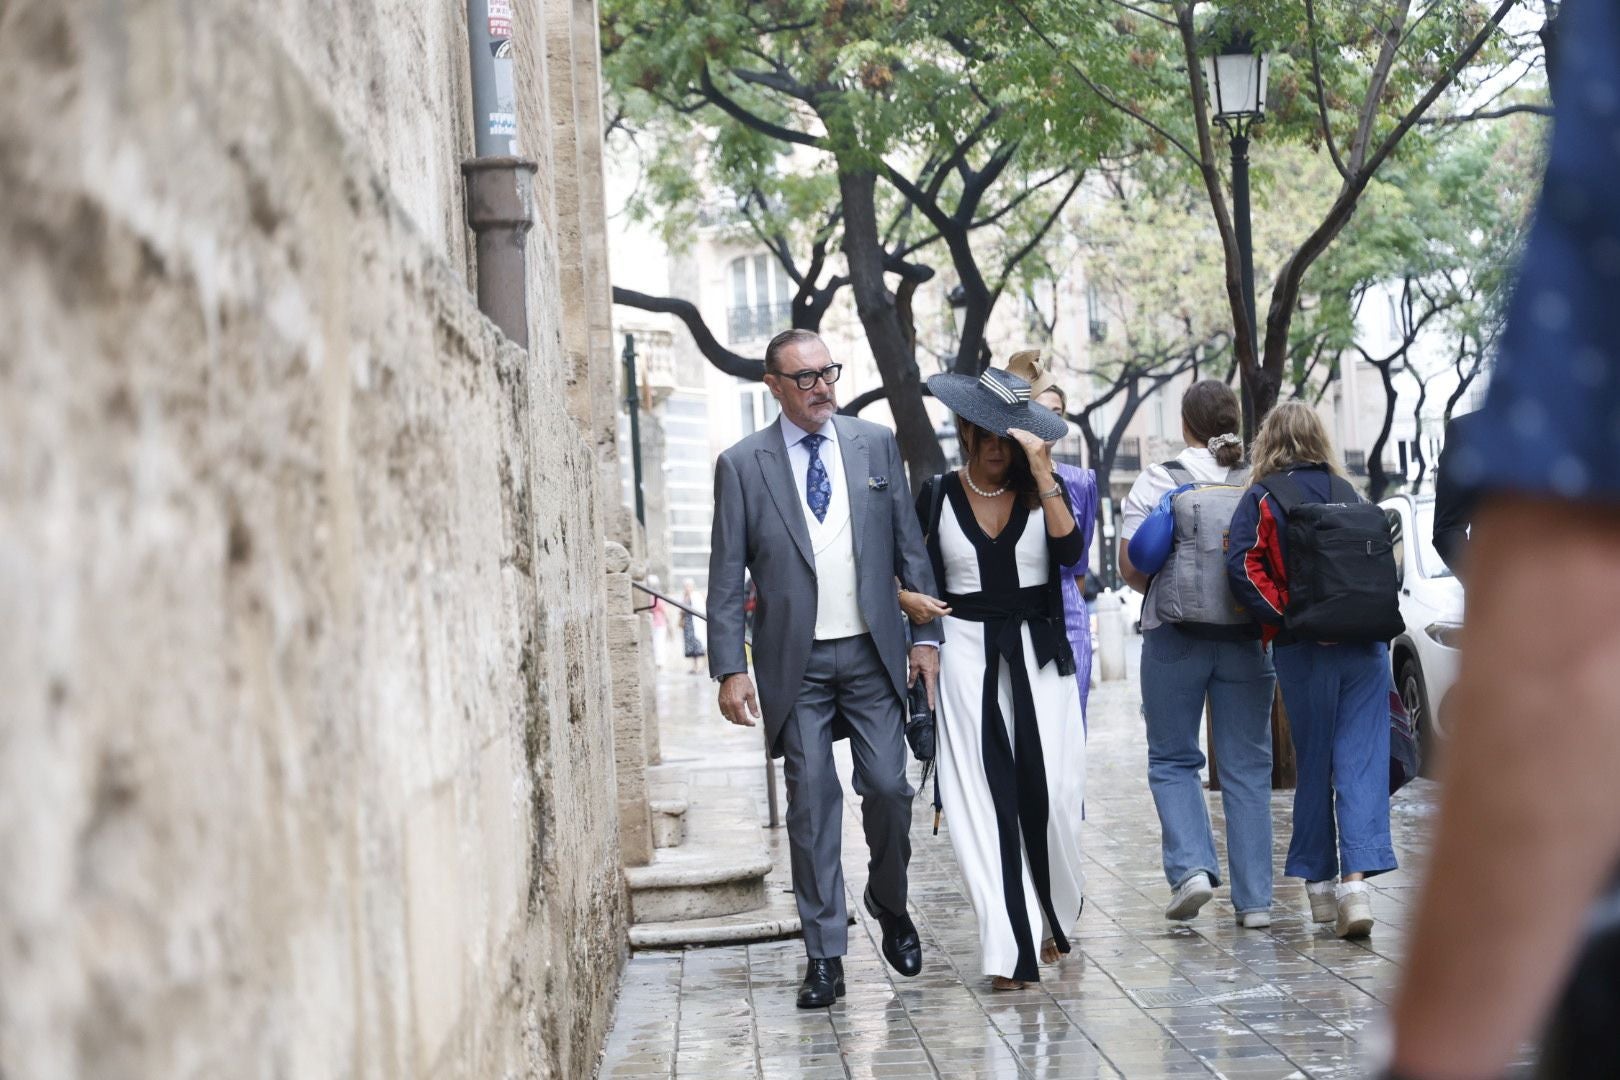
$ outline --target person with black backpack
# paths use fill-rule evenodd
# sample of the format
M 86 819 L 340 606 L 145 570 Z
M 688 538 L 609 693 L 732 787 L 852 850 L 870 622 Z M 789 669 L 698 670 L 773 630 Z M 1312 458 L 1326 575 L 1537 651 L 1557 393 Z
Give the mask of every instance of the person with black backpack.
M 1266 417 L 1253 445 L 1253 480 L 1232 518 L 1227 570 L 1233 596 L 1264 623 L 1295 744 L 1297 767 L 1293 828 L 1284 873 L 1305 879 L 1313 920 L 1333 923 L 1340 938 L 1367 936 L 1373 924 L 1366 878 L 1396 868 L 1389 819 L 1390 723 L 1388 641 L 1404 628 L 1398 609 L 1398 583 L 1388 522 L 1381 509 L 1363 499 L 1339 470 L 1331 442 L 1314 410 L 1301 401 L 1279 403 Z
M 1199 772 L 1206 765 L 1199 734 L 1207 701 L 1210 712 L 1210 734 L 1219 771 L 1234 916 L 1239 926 L 1256 930 L 1269 926 L 1274 884 L 1272 844 L 1270 716 L 1276 681 L 1255 620 L 1235 604 L 1226 581 L 1224 554 L 1229 523 L 1246 484 L 1239 400 L 1226 384 L 1212 379 L 1194 383 L 1183 396 L 1181 410 L 1185 448 L 1175 459 L 1143 470 L 1124 501 L 1119 562 L 1128 585 L 1144 594 L 1141 690 L 1148 751 L 1148 778 L 1160 822 L 1163 871 L 1172 892 L 1164 914 L 1168 920 L 1189 920 L 1212 899 L 1221 879 L 1210 815 Z

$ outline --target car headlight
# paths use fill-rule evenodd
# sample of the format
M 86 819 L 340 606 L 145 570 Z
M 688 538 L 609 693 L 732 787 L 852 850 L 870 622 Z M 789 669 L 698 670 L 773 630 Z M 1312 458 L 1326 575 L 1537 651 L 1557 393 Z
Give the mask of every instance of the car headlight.
M 1425 628 L 1425 633 L 1434 641 L 1443 647 L 1451 649 L 1459 649 L 1461 645 L 1462 624 L 1442 621 L 1433 623 Z

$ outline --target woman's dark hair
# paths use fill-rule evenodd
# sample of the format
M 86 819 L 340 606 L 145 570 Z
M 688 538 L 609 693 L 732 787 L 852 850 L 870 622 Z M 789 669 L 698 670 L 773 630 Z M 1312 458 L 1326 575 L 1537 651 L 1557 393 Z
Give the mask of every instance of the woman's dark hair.
M 1224 383 L 1216 379 L 1206 379 L 1193 384 L 1184 394 L 1181 406 L 1183 424 L 1194 441 L 1206 444 L 1222 435 L 1237 435 L 1241 427 L 1241 406 L 1235 393 Z M 1210 447 L 1218 465 L 1229 469 L 1243 459 L 1244 448 L 1240 438 L 1236 441 L 1222 440 L 1221 445 Z
M 972 459 L 969 435 L 970 428 L 979 441 L 1002 439 L 1010 444 L 1013 448 L 1005 484 L 1026 506 L 1033 507 L 1039 506 L 1040 500 L 1035 481 L 1026 454 L 1016 440 L 995 433 L 958 418 L 957 433 L 964 468 Z

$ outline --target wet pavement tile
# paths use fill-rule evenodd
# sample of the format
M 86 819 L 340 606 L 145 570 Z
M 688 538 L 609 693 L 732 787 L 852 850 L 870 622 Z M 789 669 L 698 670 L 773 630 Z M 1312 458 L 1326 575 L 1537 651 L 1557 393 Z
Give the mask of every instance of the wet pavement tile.
M 847 748 L 836 751 L 846 788 L 845 875 L 855 917 L 845 964 L 847 996 L 830 1010 L 798 1011 L 793 1000 L 803 971 L 803 945 L 798 940 L 634 954 L 626 967 L 599 1074 L 604 1077 L 904 1078 L 909 1077 L 1103 1080 L 1217 1075 L 1239 1080 L 1358 1076 L 1366 1072 L 1360 1045 L 1392 994 L 1436 792 L 1421 780 L 1399 794 L 1391 823 L 1403 869 L 1371 880 L 1376 927 L 1371 939 L 1347 943 L 1310 919 L 1301 883 L 1278 878 L 1272 928 L 1256 931 L 1238 929 L 1225 886 L 1194 921 L 1170 924 L 1161 913 L 1170 890 L 1160 871 L 1159 831 L 1145 775 L 1146 757 L 1135 681 L 1102 685 L 1091 694 L 1085 849 L 1088 899 L 1069 956 L 1022 992 L 993 992 L 981 968 L 976 925 L 948 841 L 949 815 L 936 838 L 928 799 L 916 800 L 909 906 L 924 945 L 924 972 L 911 980 L 895 975 L 880 957 L 880 931 L 854 901 L 865 885 L 859 800 L 850 790 Z M 764 769 L 746 754 L 712 754 L 709 745 L 722 731 L 707 681 L 666 672 L 659 684 L 665 760 L 752 792 L 764 812 Z M 1280 791 L 1273 798 L 1275 858 L 1280 871 L 1289 836 L 1290 795 Z M 1225 850 L 1220 798 L 1209 797 L 1219 850 Z

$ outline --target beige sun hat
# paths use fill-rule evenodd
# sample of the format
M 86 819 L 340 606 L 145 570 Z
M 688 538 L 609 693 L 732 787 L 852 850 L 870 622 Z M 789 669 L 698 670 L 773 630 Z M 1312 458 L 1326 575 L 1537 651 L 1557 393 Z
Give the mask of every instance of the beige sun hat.
M 1042 393 L 1056 386 L 1056 379 L 1045 367 L 1041 360 L 1041 351 L 1035 348 L 1014 353 L 1007 362 L 1005 370 L 1030 382 L 1032 398 L 1038 397 Z

